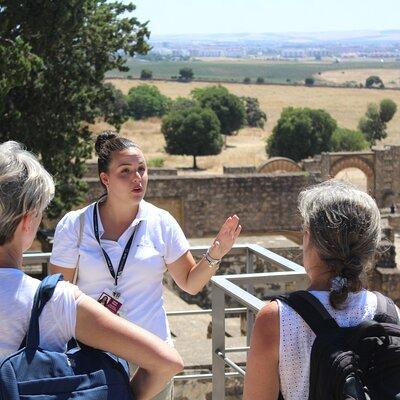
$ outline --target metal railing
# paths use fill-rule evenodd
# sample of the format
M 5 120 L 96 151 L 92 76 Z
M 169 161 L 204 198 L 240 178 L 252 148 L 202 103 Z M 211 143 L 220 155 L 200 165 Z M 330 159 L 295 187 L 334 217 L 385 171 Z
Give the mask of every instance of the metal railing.
M 226 354 L 237 350 L 225 347 L 225 295 L 229 296 L 247 308 L 247 347 L 241 350 L 247 351 L 250 341 L 255 316 L 266 303 L 255 296 L 254 285 L 265 285 L 273 283 L 292 283 L 291 290 L 306 287 L 307 276 L 303 267 L 258 245 L 247 245 L 247 253 L 246 274 L 226 275 L 220 275 L 212 277 L 212 357 L 212 400 L 225 400 L 225 379 L 228 375 L 225 371 L 227 366 L 241 376 L 245 376 L 245 370 L 229 358 Z M 283 271 L 278 272 L 254 273 L 254 257 L 260 258 L 278 267 Z M 276 290 L 264 290 L 263 295 L 267 297 L 273 297 L 278 294 Z
M 305 286 L 306 276 L 304 269 L 299 265 L 258 245 L 245 244 L 234 246 L 228 255 L 246 255 L 245 273 L 234 275 L 218 275 L 213 277 L 211 281 L 212 289 L 212 308 L 203 310 L 184 310 L 168 311 L 167 316 L 180 316 L 212 314 L 212 373 L 187 374 L 183 373 L 174 377 L 175 381 L 212 379 L 213 392 L 212 396 L 213 400 L 223 400 L 225 396 L 225 378 L 236 377 L 245 375 L 245 370 L 225 355 L 229 353 L 248 352 L 250 339 L 256 313 L 264 306 L 265 302 L 255 297 L 254 285 L 259 285 L 275 283 L 295 283 L 293 288 Z M 240 314 L 246 312 L 247 326 L 247 346 L 225 348 L 225 316 L 231 314 Z M 41 265 L 40 275 L 45 276 L 48 271 L 48 264 L 51 253 L 25 253 L 23 260 L 23 265 Z M 254 273 L 256 259 L 267 261 L 282 270 L 281 272 Z M 209 247 L 193 245 L 190 249 L 194 257 L 201 257 Z M 225 298 L 226 294 L 245 307 L 237 307 L 225 308 Z M 277 291 L 263 291 L 266 296 L 277 296 Z M 234 371 L 225 371 L 227 367 Z

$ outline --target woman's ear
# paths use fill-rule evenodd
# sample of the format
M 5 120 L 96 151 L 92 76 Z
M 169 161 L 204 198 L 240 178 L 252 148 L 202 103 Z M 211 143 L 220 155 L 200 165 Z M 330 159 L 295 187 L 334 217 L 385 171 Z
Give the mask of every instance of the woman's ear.
M 108 175 L 104 172 L 101 172 L 99 176 L 102 183 L 107 187 L 109 186 L 109 179 Z
M 20 222 L 22 231 L 25 232 L 29 232 L 30 230 L 31 229 L 33 216 L 32 213 L 25 213 Z

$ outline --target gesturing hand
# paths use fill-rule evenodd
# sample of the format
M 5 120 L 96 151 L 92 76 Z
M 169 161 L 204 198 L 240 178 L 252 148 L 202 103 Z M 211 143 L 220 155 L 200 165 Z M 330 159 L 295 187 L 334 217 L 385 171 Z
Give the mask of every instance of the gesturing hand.
M 232 215 L 234 216 L 229 217 L 222 226 L 211 247 L 210 248 L 209 253 L 211 257 L 217 259 L 221 259 L 224 255 L 228 253 L 232 247 L 240 233 L 242 228 L 239 222 L 239 217 L 236 215 Z

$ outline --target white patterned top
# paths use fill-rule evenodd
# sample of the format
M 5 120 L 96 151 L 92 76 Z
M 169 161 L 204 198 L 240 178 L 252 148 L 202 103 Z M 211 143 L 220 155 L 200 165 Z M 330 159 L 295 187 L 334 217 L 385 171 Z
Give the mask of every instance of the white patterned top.
M 280 324 L 279 372 L 280 380 L 280 390 L 285 400 L 307 400 L 309 393 L 310 357 L 312 345 L 315 339 L 315 335 L 310 328 L 295 311 L 286 304 L 278 300 Z M 376 312 L 377 306 L 377 299 L 375 294 L 365 290 L 355 293 L 351 293 L 347 299 L 345 309 L 341 310 L 337 310 L 332 307 L 329 302 L 329 292 L 325 291 L 310 291 L 323 305 L 341 327 L 348 327 L 357 325 L 365 320 L 372 320 Z

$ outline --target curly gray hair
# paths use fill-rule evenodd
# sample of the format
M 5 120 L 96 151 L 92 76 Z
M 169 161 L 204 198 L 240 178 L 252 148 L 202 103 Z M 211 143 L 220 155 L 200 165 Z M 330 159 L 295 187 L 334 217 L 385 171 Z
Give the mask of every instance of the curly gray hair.
M 347 298 L 349 291 L 359 291 L 362 287 L 360 276 L 371 263 L 373 259 L 380 240 L 381 229 L 380 212 L 374 200 L 366 193 L 344 182 L 330 180 L 314 186 L 303 191 L 299 194 L 299 210 L 303 219 L 304 228 L 310 232 L 310 239 L 320 257 L 332 270 L 332 278 L 345 283 L 338 287 L 333 280 L 330 295 L 330 302 L 334 308 L 341 308 Z

